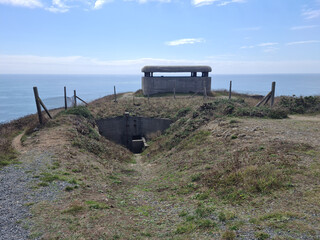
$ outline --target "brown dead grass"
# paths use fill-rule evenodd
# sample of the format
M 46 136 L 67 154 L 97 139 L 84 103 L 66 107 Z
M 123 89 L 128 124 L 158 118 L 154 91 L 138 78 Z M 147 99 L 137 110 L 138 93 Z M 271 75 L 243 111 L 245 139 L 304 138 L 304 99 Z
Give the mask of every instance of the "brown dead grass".
M 320 122 L 317 117 L 278 120 L 247 118 L 216 117 L 216 112 L 210 110 L 193 123 L 188 125 L 204 102 L 208 102 L 226 97 L 224 93 L 217 93 L 204 101 L 203 96 L 178 96 L 174 101 L 172 96 L 154 97 L 149 99 L 136 96 L 133 103 L 133 94 L 125 94 L 122 99 L 118 94 L 118 103 L 113 102 L 113 95 L 92 102 L 89 107 L 95 118 L 109 117 L 121 115 L 126 111 L 142 116 L 167 117 L 176 120 L 180 119 L 164 136 L 154 135 L 149 149 L 140 156 L 135 158 L 126 149 L 100 137 L 92 121 L 78 116 L 60 114 L 38 131 L 28 131 L 23 146 L 25 151 L 39 150 L 54 152 L 56 164 L 47 168 L 49 172 L 73 183 L 74 189 L 65 193 L 63 197 L 54 203 L 45 202 L 37 204 L 33 207 L 35 224 L 33 228 L 33 236 L 40 236 L 44 239 L 220 239 L 228 235 L 254 239 L 256 232 L 267 232 L 271 237 L 298 238 L 312 239 L 319 236 L 319 175 L 319 136 Z M 248 105 L 254 106 L 259 100 L 243 95 L 233 97 L 243 98 Z

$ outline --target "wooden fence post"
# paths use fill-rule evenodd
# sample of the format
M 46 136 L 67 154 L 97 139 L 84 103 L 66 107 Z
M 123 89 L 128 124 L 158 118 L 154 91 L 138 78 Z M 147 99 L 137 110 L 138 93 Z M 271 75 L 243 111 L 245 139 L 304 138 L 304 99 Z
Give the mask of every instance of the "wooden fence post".
M 39 119 L 39 122 L 42 126 L 43 122 L 41 110 L 41 106 L 40 105 L 38 91 L 37 87 L 33 87 L 34 94 L 35 98 L 36 105 Z
M 116 87 L 116 86 L 114 86 L 114 102 L 117 102 Z
M 229 101 L 231 99 L 232 89 L 232 81 L 230 81 L 229 92 Z
M 74 90 L 74 107 L 77 107 L 77 101 L 76 90 Z
M 67 110 L 67 99 L 66 90 L 66 86 L 64 86 L 64 98 L 65 106 L 65 110 Z
M 89 104 L 78 96 L 76 96 L 76 98 L 84 103 L 86 104 L 84 105 L 88 105 Z
M 272 82 L 272 88 L 271 93 L 272 91 L 271 95 L 271 99 L 270 106 L 273 107 L 274 103 L 275 94 L 275 90 L 276 82 Z
M 48 115 L 51 120 L 52 118 L 52 117 L 49 112 L 45 105 L 42 101 L 40 97 L 39 96 L 38 100 L 40 104 Z

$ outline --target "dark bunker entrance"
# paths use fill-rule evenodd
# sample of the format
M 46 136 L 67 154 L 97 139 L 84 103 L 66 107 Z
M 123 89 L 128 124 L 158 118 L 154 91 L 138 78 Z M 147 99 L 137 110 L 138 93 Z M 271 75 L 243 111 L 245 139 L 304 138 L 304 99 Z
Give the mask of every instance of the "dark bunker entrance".
M 99 129 L 100 134 L 106 138 L 116 143 L 120 144 L 124 146 L 134 153 L 141 153 L 147 146 L 148 136 L 159 132 L 163 133 L 169 127 L 172 122 L 170 119 L 144 117 L 130 116 L 128 112 L 124 114 L 126 115 L 117 117 L 111 118 L 100 119 L 96 121 Z

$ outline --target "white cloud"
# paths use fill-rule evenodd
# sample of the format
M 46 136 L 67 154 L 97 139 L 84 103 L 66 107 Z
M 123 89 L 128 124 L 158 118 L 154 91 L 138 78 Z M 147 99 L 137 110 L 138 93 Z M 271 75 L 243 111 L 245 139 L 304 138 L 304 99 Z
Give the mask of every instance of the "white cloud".
M 279 44 L 280 43 L 272 42 L 267 42 L 265 43 L 261 43 L 256 45 L 244 46 L 240 47 L 240 49 L 251 49 L 257 47 L 262 47 L 267 49 L 264 49 L 264 52 L 268 52 L 275 51 L 277 48 L 272 47 Z
M 302 41 L 290 42 L 285 45 L 292 45 L 307 44 L 320 43 L 320 41 L 318 40 L 310 40 L 306 41 Z
M 0 0 L 0 4 L 3 4 L 15 6 L 26 7 L 30 8 L 43 7 L 43 5 L 41 1 L 37 0 Z
M 44 8 L 47 10 L 54 13 L 63 13 L 68 12 L 71 7 L 67 5 L 61 0 L 52 0 L 52 5 L 50 7 Z
M 207 5 L 214 4 L 212 3 L 216 2 L 220 0 L 192 0 L 192 4 L 197 7 Z
M 296 26 L 289 28 L 292 30 L 299 30 L 312 29 L 318 27 L 318 25 L 306 25 L 302 26 Z
M 280 44 L 279 43 L 273 42 L 270 42 L 266 43 L 261 43 L 256 46 L 263 47 L 268 47 L 276 45 Z
M 231 3 L 243 3 L 246 1 L 244 0 L 229 0 L 231 1 L 226 1 L 222 2 L 219 4 L 217 5 L 219 6 L 223 6 L 227 5 Z
M 306 18 L 305 19 L 309 20 L 314 19 L 320 17 L 320 9 L 304 9 L 302 13 L 302 16 Z
M 104 4 L 114 1 L 112 0 L 97 0 L 94 5 L 93 9 L 97 9 L 95 10 L 100 9 L 101 9 Z
M 168 3 L 172 1 L 170 0 L 123 0 L 126 1 L 136 1 L 142 4 L 144 3 L 153 2 L 159 2 Z
M 184 38 L 186 39 L 182 39 L 166 42 L 166 45 L 173 46 L 183 45 L 188 44 L 192 44 L 205 42 L 205 40 L 201 38 Z
M 10 5 L 17 6 L 32 8 L 36 8 L 36 7 L 45 9 L 45 10 L 56 13 L 63 13 L 69 11 L 69 10 L 71 7 L 66 5 L 63 0 L 52 0 L 52 2 L 51 6 L 46 6 L 39 0 L 0 0 L 0 4 L 6 4 Z
M 231 3 L 243 3 L 247 1 L 245 0 L 231 0 L 227 1 L 221 0 L 192 0 L 192 5 L 193 5 L 197 7 L 198 7 L 206 5 L 210 5 L 214 3 L 217 3 L 218 6 L 223 6 L 227 5 Z
M 263 61 L 219 60 L 212 59 L 200 60 L 172 59 L 142 58 L 138 59 L 120 60 L 115 61 L 111 60 L 107 61 L 79 56 L 59 57 L 45 57 L 37 56 L 15 55 L 0 55 L 0 74 L 141 74 L 141 68 L 146 65 L 210 65 L 213 69 L 213 74 L 251 74 L 274 73 L 319 73 L 320 65 L 320 61 Z

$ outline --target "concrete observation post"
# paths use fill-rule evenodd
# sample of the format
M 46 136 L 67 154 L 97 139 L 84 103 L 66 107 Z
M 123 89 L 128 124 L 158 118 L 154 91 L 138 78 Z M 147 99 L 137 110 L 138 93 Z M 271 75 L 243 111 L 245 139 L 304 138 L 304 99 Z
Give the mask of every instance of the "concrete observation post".
M 141 71 L 145 74 L 142 78 L 142 89 L 144 95 L 151 95 L 159 93 L 164 93 L 176 91 L 174 92 L 178 93 L 202 93 L 211 91 L 211 77 L 209 77 L 209 74 L 212 70 L 210 66 L 144 66 Z M 189 72 L 191 76 L 154 76 L 154 73 L 187 73 Z

